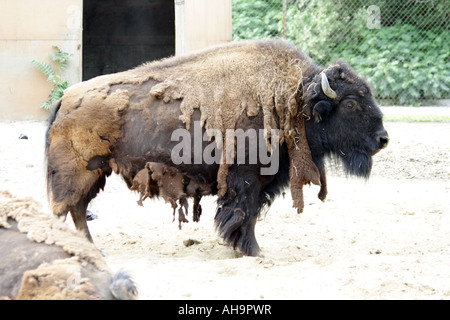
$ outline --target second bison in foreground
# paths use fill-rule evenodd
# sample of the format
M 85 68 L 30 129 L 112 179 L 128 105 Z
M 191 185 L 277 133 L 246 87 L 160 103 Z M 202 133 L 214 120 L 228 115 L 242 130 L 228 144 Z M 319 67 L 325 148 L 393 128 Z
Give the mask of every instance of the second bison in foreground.
M 63 221 L 41 211 L 38 203 L 30 198 L 22 199 L 16 198 L 6 191 L 0 191 L 0 299 L 38 300 L 95 299 L 116 299 L 133 300 L 137 298 L 137 291 L 134 281 L 124 272 L 111 273 L 104 259 L 96 247 L 77 232 L 70 229 Z
M 373 97 L 368 84 L 341 60 L 326 69 L 318 66 L 295 46 L 283 40 L 259 40 L 226 44 L 184 56 L 170 58 L 146 64 L 129 71 L 98 77 L 67 89 L 62 99 L 55 107 L 47 133 L 48 189 L 51 194 L 53 213 L 65 216 L 69 210 L 76 226 L 91 239 L 85 217 L 87 205 L 105 185 L 106 179 L 113 171 L 121 175 L 129 187 L 141 191 L 141 198 L 161 196 L 174 205 L 185 205 L 186 197 L 195 197 L 194 212 L 198 221 L 201 212 L 200 197 L 207 194 L 219 195 L 215 221 L 219 234 L 230 244 L 248 255 L 261 254 L 253 231 L 262 206 L 269 205 L 289 184 L 295 207 L 300 213 L 303 209 L 303 185 L 309 183 L 320 185 L 319 199 L 324 200 L 327 193 L 324 160 L 331 156 L 342 160 L 346 172 L 368 178 L 372 165 L 372 156 L 387 145 L 389 139 L 382 123 L 382 114 Z M 158 178 L 158 165 L 176 172 Z M 230 131 L 242 133 L 228 139 Z M 195 139 L 187 139 L 185 133 Z

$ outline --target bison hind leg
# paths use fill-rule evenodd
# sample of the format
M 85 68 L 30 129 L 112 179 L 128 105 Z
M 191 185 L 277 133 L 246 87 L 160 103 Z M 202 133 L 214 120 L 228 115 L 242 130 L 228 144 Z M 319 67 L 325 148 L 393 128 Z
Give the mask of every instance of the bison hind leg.
M 202 213 L 202 208 L 200 204 L 200 201 L 202 197 L 200 195 L 196 194 L 194 197 L 193 210 L 193 220 L 194 222 L 198 222 L 200 221 L 200 217 Z
M 179 223 L 178 227 L 181 231 L 182 227 L 182 223 L 187 223 L 189 222 L 186 217 L 186 216 L 188 212 L 188 201 L 184 198 L 179 200 L 180 204 L 180 206 L 178 210 L 178 219 Z

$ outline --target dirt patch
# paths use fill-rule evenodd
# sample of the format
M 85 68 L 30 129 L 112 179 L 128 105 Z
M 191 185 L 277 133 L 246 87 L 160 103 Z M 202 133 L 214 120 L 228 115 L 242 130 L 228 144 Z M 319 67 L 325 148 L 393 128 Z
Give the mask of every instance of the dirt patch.
M 108 178 L 105 190 L 88 207 L 100 218 L 89 223 L 96 244 L 106 255 L 106 259 L 113 271 L 123 268 L 131 272 L 139 286 L 141 299 L 275 299 L 330 298 L 347 299 L 450 299 L 450 159 L 450 123 L 411 123 L 389 122 L 385 125 L 391 137 L 390 145 L 374 157 L 373 175 L 369 181 L 346 178 L 332 165 L 329 171 L 329 196 L 324 204 L 317 199 L 318 186 L 304 187 L 305 207 L 303 214 L 296 214 L 287 188 L 285 199 L 279 197 L 256 225 L 257 238 L 266 259 L 244 257 L 222 243 L 214 230 L 215 196 L 202 199 L 203 214 L 200 223 L 186 223 L 180 232 L 177 221 L 172 222 L 172 208 L 162 201 L 144 200 L 144 207 L 137 206 L 139 195 L 128 190 L 119 176 Z M 32 196 L 47 207 L 44 167 L 44 144 L 45 122 L 0 122 L 0 188 L 8 190 L 16 196 Z M 26 134 L 29 139 L 19 139 L 20 134 Z

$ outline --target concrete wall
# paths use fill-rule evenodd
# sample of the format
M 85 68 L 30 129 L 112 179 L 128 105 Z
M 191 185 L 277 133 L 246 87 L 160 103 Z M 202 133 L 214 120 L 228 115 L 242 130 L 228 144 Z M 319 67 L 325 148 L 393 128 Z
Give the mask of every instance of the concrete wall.
M 59 45 L 62 50 L 72 54 L 69 67 L 63 74 L 63 78 L 73 84 L 82 81 L 83 33 L 83 0 L 0 0 L 0 120 L 42 120 L 48 117 L 48 112 L 39 108 L 41 103 L 46 101 L 53 85 L 46 81 L 46 77 L 30 62 L 34 60 L 52 63 L 49 54 L 53 52 L 52 45 Z M 206 47 L 214 44 L 231 41 L 231 0 L 165 0 L 175 2 L 176 36 L 176 46 L 177 54 L 188 52 Z
M 232 9 L 231 0 L 175 0 L 176 43 L 176 55 L 190 52 L 220 43 L 228 42 L 232 40 Z
M 0 98 L 0 120 L 11 120 L 44 119 L 48 116 L 48 112 L 40 109 L 40 104 L 47 99 L 52 87 L 46 80 L 45 76 L 30 63 L 33 59 L 50 63 L 49 53 L 53 52 L 52 45 L 58 45 L 63 50 L 73 54 L 69 67 L 64 74 L 65 78 L 71 83 L 79 82 L 81 78 L 81 28 L 82 0 L 0 0 Z

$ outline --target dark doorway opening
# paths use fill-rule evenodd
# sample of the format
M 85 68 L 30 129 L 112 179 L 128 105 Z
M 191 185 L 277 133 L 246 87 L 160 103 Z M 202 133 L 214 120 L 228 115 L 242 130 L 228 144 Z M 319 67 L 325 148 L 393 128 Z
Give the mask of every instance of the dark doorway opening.
M 127 70 L 146 62 L 169 56 L 175 54 L 175 23 L 174 2 L 166 0 L 90 0 L 83 3 L 83 80 L 87 80 L 97 76 Z

